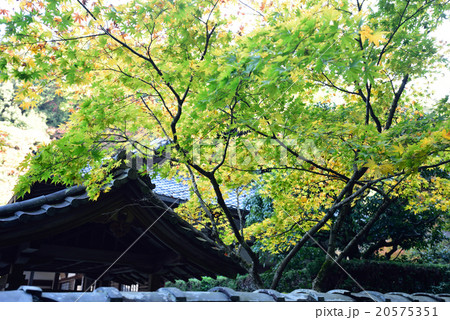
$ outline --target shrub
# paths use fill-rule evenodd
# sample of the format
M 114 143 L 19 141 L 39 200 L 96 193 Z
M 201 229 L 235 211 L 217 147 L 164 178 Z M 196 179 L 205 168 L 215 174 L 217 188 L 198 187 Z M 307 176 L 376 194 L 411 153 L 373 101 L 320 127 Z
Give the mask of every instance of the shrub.
M 346 271 L 366 290 L 372 290 L 384 293 L 394 292 L 416 293 L 414 292 L 450 293 L 450 265 L 432 265 L 362 260 L 349 260 L 342 263 Z M 242 275 L 234 279 L 219 276 L 215 279 L 210 277 L 204 277 L 200 280 L 192 279 L 186 281 L 178 280 L 174 282 L 167 282 L 165 286 L 176 287 L 185 291 L 206 291 L 216 286 L 225 286 L 237 291 L 252 291 L 256 289 L 247 275 Z M 287 269 L 277 289 L 280 292 L 290 292 L 299 288 L 310 288 L 313 279 L 320 267 L 322 261 L 316 260 L 307 264 L 301 269 Z M 356 293 L 363 290 L 337 266 L 327 282 L 331 286 L 325 290 L 338 289 L 346 289 Z M 270 270 L 261 276 L 267 289 L 274 274 Z
M 401 263 L 386 261 L 354 260 L 349 260 L 342 263 L 343 268 L 366 290 L 373 290 L 383 292 L 387 292 L 396 291 L 410 293 L 419 292 L 442 293 L 450 291 L 450 266 L 446 265 L 439 265 L 408 263 Z M 357 292 L 362 291 L 360 287 L 342 271 L 339 267 L 335 266 L 331 277 L 325 282 L 330 285 L 326 290 L 338 288 Z

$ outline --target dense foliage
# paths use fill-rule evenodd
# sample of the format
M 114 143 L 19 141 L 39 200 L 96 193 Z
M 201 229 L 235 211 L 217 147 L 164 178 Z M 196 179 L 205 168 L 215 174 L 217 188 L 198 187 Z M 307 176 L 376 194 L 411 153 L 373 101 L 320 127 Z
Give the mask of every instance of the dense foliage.
M 352 260 L 354 261 L 344 261 L 342 264 L 345 269 L 357 282 L 363 286 L 365 290 L 375 290 L 381 292 L 388 292 L 397 291 L 411 293 L 418 292 L 447 293 L 450 288 L 450 282 L 448 281 L 450 274 L 450 269 L 448 265 L 436 265 L 390 262 Z M 333 277 L 328 277 L 324 289 L 328 289 L 341 288 L 353 291 L 359 291 L 362 289 L 340 269 L 335 267 L 333 271 Z
M 405 202 L 400 199 L 398 199 L 389 206 L 366 234 L 359 244 L 359 248 L 356 248 L 351 257 L 356 258 L 372 258 L 384 250 L 383 256 L 388 259 L 392 257 L 395 258 L 405 250 L 412 248 L 423 249 L 438 243 L 443 240 L 443 232 L 445 224 L 449 222 L 445 211 L 437 210 L 432 206 L 427 210 L 416 213 L 412 210 L 405 209 Z M 351 214 L 345 222 L 342 239 L 338 241 L 338 249 L 341 243 L 345 244 L 349 237 L 353 237 L 358 231 L 376 211 L 382 202 L 381 197 L 375 195 L 357 202 Z
M 258 238 L 268 252 L 284 255 L 274 274 L 271 287 L 275 288 L 290 260 L 321 230 L 329 230 L 326 259 L 314 284 L 319 290 L 333 263 L 346 258 L 391 205 L 401 198 L 406 210 L 418 213 L 434 208 L 449 214 L 449 180 L 436 174 L 424 179 L 424 171 L 437 168 L 448 172 L 450 136 L 448 101 L 443 101 L 429 112 L 425 90 L 414 90 L 410 81 L 429 74 L 447 62 L 430 33 L 442 22 L 450 8 L 446 0 L 378 0 L 370 6 L 364 1 L 351 0 L 260 2 L 255 19 L 233 20 L 229 12 L 238 7 L 235 1 L 136 1 L 118 6 L 106 6 L 91 1 L 43 0 L 39 1 L 20 1 L 21 10 L 13 14 L 1 10 L 6 35 L 1 43 L 0 68 L 2 80 L 13 78 L 21 82 L 18 98 L 25 107 L 36 106 L 42 89 L 50 82 L 82 103 L 74 108 L 65 137 L 42 148 L 36 156 L 30 156 L 22 167 L 27 170 L 16 190 L 23 195 L 33 182 L 44 180 L 67 184 L 85 183 L 93 200 L 111 179 L 110 171 L 119 164 L 114 157 L 118 150 L 126 149 L 148 159 L 152 159 L 153 141 L 163 138 L 170 143 L 164 148 L 170 160 L 161 166 L 142 167 L 142 174 L 154 169 L 167 176 L 184 176 L 190 179 L 193 195 L 180 214 L 185 216 L 202 215 L 192 223 L 200 228 L 208 228 L 212 239 L 232 255 L 245 251 L 251 262 L 242 261 L 257 285 L 261 285 L 259 256 L 249 241 Z M 248 226 L 238 222 L 223 200 L 230 191 L 238 192 L 255 183 L 262 186 L 261 194 L 272 199 L 274 213 Z M 351 238 L 336 252 L 337 240 L 342 238 L 344 222 L 352 213 L 355 203 L 375 193 L 382 200 Z
M 449 265 L 423 264 L 418 264 L 378 261 L 370 261 L 346 260 L 342 265 L 348 273 L 352 275 L 365 290 L 372 290 L 384 293 L 393 292 L 401 292 L 410 293 L 423 292 L 439 294 L 449 292 L 450 282 L 445 280 L 450 277 L 450 269 Z M 175 287 L 187 291 L 206 291 L 217 286 L 223 286 L 231 288 L 237 291 L 254 291 L 255 287 L 248 276 L 239 276 L 235 279 L 221 277 L 213 278 L 205 277 L 200 280 L 196 279 L 191 279 L 187 281 L 178 280 L 174 282 L 167 282 L 166 286 Z M 306 265 L 298 261 L 297 266 L 305 266 L 298 268 L 291 268 L 287 270 L 277 289 L 280 292 L 288 293 L 294 290 L 311 287 L 312 281 L 320 266 L 320 261 L 315 261 Z M 339 268 L 335 268 L 324 290 L 339 288 L 353 292 L 360 292 L 361 288 Z M 265 286 L 270 284 L 270 273 L 262 275 Z

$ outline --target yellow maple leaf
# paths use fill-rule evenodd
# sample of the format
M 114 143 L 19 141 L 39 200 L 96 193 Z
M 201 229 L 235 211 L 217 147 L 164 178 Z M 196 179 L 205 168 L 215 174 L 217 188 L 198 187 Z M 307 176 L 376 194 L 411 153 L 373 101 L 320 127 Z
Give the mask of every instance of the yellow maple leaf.
M 367 163 L 367 167 L 370 169 L 374 169 L 378 167 L 378 166 L 373 159 L 369 159 Z
M 442 132 L 442 137 L 447 140 L 450 140 L 450 131 L 447 131 L 445 128 Z
M 364 42 L 373 32 L 369 26 L 365 25 L 361 28 L 360 33 L 361 37 L 361 41 Z
M 386 34 L 386 32 L 378 31 L 380 32 L 375 32 L 368 36 L 368 38 L 369 42 L 373 43 L 377 46 L 379 46 L 380 42 L 384 42 L 388 41 L 384 38 L 384 34 Z
M 34 68 L 36 65 L 34 60 L 33 59 L 29 59 L 27 62 L 27 64 L 30 68 Z
M 25 110 L 27 109 L 34 108 L 36 106 L 36 102 L 34 101 L 23 101 L 20 106 L 21 108 Z
M 394 145 L 393 147 L 396 152 L 400 154 L 400 155 L 404 153 L 404 149 L 402 145 L 400 144 L 397 146 Z
M 361 28 L 360 33 L 362 42 L 363 42 L 367 39 L 369 43 L 373 43 L 377 46 L 382 42 L 388 41 L 384 38 L 384 36 L 387 32 L 380 31 L 374 32 L 369 26 L 365 25 Z
M 290 74 L 292 80 L 295 82 L 297 82 L 297 81 L 299 78 L 299 76 L 297 72 L 293 73 L 291 73 L 291 76 Z
M 427 137 L 423 139 L 420 144 L 421 147 L 427 147 L 427 146 L 432 144 L 434 142 L 432 138 L 431 137 Z
M 394 170 L 394 166 L 391 164 L 384 164 L 380 166 L 380 171 L 384 174 L 388 174 L 393 172 Z

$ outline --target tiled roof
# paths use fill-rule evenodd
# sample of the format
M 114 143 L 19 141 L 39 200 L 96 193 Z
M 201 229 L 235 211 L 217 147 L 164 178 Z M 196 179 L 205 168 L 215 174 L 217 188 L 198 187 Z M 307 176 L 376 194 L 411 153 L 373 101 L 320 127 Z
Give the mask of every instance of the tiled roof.
M 153 190 L 155 194 L 167 197 L 184 202 L 190 199 L 190 194 L 189 187 L 186 180 L 182 180 L 178 182 L 173 179 L 169 179 L 161 178 L 158 174 L 158 176 L 151 178 L 152 183 L 157 187 Z
M 154 193 L 160 196 L 162 199 L 176 202 L 181 203 L 188 201 L 190 198 L 190 192 L 188 183 L 187 179 L 181 179 L 179 182 L 174 179 L 167 179 L 163 178 L 158 175 L 158 176 L 151 178 L 151 180 L 156 186 L 154 190 Z M 238 195 L 235 191 L 231 191 L 226 195 L 225 202 L 229 209 L 237 209 L 238 205 Z M 246 200 L 253 192 L 245 190 L 239 193 L 239 208 L 243 211 L 245 208 L 245 204 Z
M 32 218 L 38 220 L 47 216 L 53 215 L 59 211 L 63 212 L 72 207 L 76 207 L 90 201 L 84 186 L 74 186 L 45 195 L 43 195 L 26 200 L 8 204 L 0 207 L 0 226 L 4 227 L 21 222 L 25 222 Z M 121 171 L 115 176 L 113 182 L 108 187 L 117 188 L 131 180 L 136 179 L 136 173 L 134 173 L 132 169 L 126 169 Z
M 135 170 L 131 169 L 119 170 L 111 184 L 111 191 L 100 196 L 97 201 L 90 201 L 85 188 L 81 186 L 69 188 L 0 207 L 0 267 L 13 263 L 10 252 L 19 246 L 35 242 L 37 246 L 27 253 L 28 261 L 24 267 L 30 270 L 61 272 L 83 272 L 88 268 L 93 272 L 100 272 L 105 269 L 105 262 L 112 260 L 106 256 L 100 257 L 91 254 L 90 260 L 82 259 L 85 251 L 95 250 L 99 252 L 108 251 L 112 255 L 123 250 L 120 243 L 130 243 L 139 236 L 146 227 L 154 224 L 150 231 L 129 251 L 130 277 L 125 279 L 125 272 L 120 271 L 128 262 L 120 260 L 110 271 L 111 277 L 115 277 L 122 283 L 133 282 L 132 278 L 147 279 L 146 273 L 152 273 L 152 268 L 158 268 L 165 279 L 185 279 L 207 275 L 223 274 L 232 277 L 245 271 L 236 261 L 203 234 L 178 216 L 152 192 L 150 179 L 138 176 Z M 100 247 L 103 243 L 92 242 L 76 236 L 77 232 L 86 232 L 90 234 L 97 228 L 110 237 L 112 224 L 108 224 L 120 207 L 126 208 L 125 213 L 134 218 L 125 236 L 117 236 L 121 239 L 117 244 L 113 241 L 104 244 L 112 247 Z M 63 251 L 64 247 L 71 247 L 71 243 L 62 243 L 59 237 L 64 238 L 72 234 L 78 245 L 72 244 L 78 251 Z M 69 259 L 73 262 L 69 270 L 63 270 Z
M 381 293 L 373 291 L 365 291 L 358 293 L 351 292 L 344 290 L 334 290 L 324 293 L 306 289 L 298 289 L 288 293 L 281 293 L 275 290 L 263 289 L 252 292 L 237 292 L 227 287 L 216 287 L 206 291 L 182 291 L 176 288 L 162 288 L 152 292 L 124 292 L 111 287 L 101 287 L 91 292 L 44 292 L 39 287 L 23 286 L 17 290 L 0 292 L 0 302 L 7 302 L 19 301 L 26 302 L 37 302 L 41 301 L 56 302 L 72 302 L 76 301 L 85 302 L 180 302 L 184 301 L 191 302 L 301 302 L 404 302 L 450 302 L 450 294 L 440 294 L 418 293 L 408 294 L 399 292 Z

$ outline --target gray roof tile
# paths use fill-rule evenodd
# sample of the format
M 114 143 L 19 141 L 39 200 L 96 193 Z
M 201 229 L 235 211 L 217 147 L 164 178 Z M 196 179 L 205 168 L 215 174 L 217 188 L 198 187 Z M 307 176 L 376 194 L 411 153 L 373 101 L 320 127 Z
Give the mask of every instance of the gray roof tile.
M 27 301 L 44 301 L 67 302 L 81 301 L 86 302 L 173 302 L 181 301 L 194 302 L 212 301 L 235 302 L 253 301 L 254 302 L 279 302 L 286 301 L 309 302 L 331 302 L 342 301 L 357 302 L 361 301 L 404 302 L 408 301 L 413 302 L 425 301 L 436 302 L 449 301 L 442 298 L 450 296 L 449 294 L 436 295 L 425 293 L 418 293 L 410 295 L 403 293 L 390 293 L 384 294 L 372 291 L 368 292 L 353 293 L 347 291 L 343 294 L 344 290 L 335 290 L 325 293 L 318 292 L 313 290 L 303 289 L 299 289 L 295 290 L 290 293 L 281 293 L 275 290 L 263 289 L 252 292 L 238 292 L 226 287 L 215 287 L 208 291 L 182 291 L 176 288 L 161 288 L 154 292 L 121 292 L 115 288 L 107 287 L 98 288 L 92 292 L 44 292 L 39 287 L 23 286 L 17 290 L 0 292 L 0 302 Z M 408 299 L 408 297 L 416 297 L 419 299 Z M 371 296 L 376 299 L 366 299 Z

